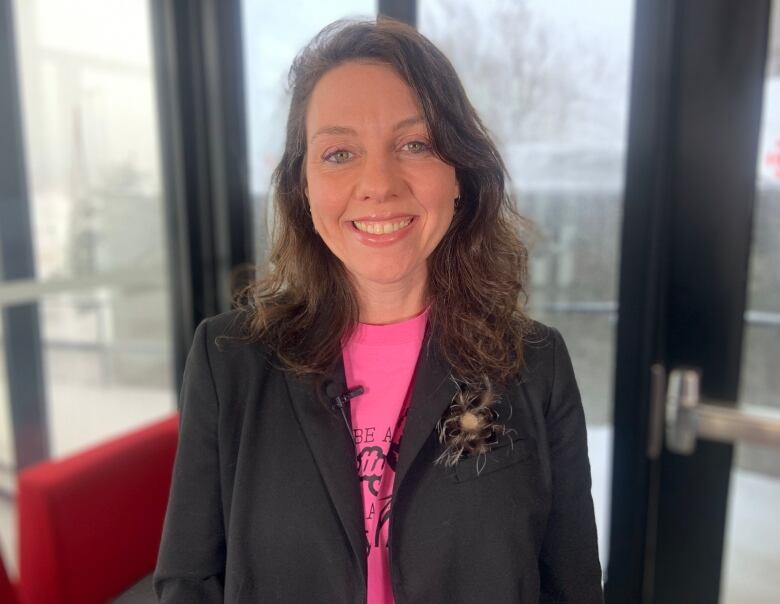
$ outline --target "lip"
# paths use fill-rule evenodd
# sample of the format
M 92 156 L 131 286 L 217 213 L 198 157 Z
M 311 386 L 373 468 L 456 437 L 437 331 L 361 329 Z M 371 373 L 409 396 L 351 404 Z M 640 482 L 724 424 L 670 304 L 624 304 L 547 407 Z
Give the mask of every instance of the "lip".
M 384 234 L 373 234 L 364 232 L 359 230 L 354 226 L 353 221 L 347 221 L 347 229 L 353 233 L 358 240 L 363 244 L 372 247 L 383 247 L 394 243 L 406 237 L 415 227 L 418 221 L 418 217 L 413 215 L 403 214 L 396 214 L 383 219 L 371 218 L 358 218 L 354 220 L 361 221 L 379 223 L 394 220 L 401 218 L 411 218 L 411 222 L 405 227 L 392 233 Z

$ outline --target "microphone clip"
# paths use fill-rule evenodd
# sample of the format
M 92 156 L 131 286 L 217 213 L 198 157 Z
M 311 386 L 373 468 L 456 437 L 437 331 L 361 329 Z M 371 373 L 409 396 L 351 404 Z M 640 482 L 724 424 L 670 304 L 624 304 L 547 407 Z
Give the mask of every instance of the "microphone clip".
M 354 446 L 357 446 L 345 409 L 345 404 L 354 398 L 364 393 L 363 385 L 348 389 L 340 394 L 336 394 L 340 389 L 338 385 L 331 383 L 326 390 L 326 396 L 333 401 L 334 412 L 337 407 L 344 421 L 345 426 Z
M 358 386 L 348 390 L 339 395 L 334 397 L 334 405 L 340 409 L 343 409 L 343 406 L 351 399 L 363 394 L 364 390 L 363 386 Z

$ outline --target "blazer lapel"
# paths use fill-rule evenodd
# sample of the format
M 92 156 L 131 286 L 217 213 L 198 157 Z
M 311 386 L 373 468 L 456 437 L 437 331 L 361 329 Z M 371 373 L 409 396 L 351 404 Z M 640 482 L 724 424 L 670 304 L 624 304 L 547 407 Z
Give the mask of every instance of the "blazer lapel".
M 365 534 L 362 497 L 355 459 L 354 445 L 340 412 L 331 412 L 318 396 L 318 387 L 313 380 L 299 378 L 284 371 L 294 409 L 331 499 L 344 528 L 365 580 L 367 572 L 366 557 L 369 545 Z M 457 386 L 450 378 L 450 369 L 428 329 L 415 369 L 413 389 L 401 442 L 393 489 L 394 498 L 415 459 L 453 399 Z M 346 385 L 343 358 L 339 358 L 328 380 L 342 386 Z M 348 407 L 344 411 L 351 420 Z
M 362 496 L 356 465 L 354 445 L 340 412 L 335 409 L 331 411 L 318 393 L 318 386 L 313 379 L 299 378 L 284 371 L 294 409 L 331 499 L 344 528 L 362 573 L 363 583 L 366 578 L 366 557 L 369 544 L 365 535 Z M 343 359 L 339 358 L 329 380 L 340 385 L 346 384 L 344 372 Z M 350 416 L 348 406 L 345 410 L 348 420 Z
M 457 386 L 450 377 L 450 368 L 444 359 L 438 345 L 430 335 L 429 327 L 421 349 L 414 375 L 414 382 L 410 404 L 400 445 L 399 455 L 393 487 L 393 500 L 412 464 L 426 441 L 434 430 L 439 420 L 448 408 L 457 390 Z

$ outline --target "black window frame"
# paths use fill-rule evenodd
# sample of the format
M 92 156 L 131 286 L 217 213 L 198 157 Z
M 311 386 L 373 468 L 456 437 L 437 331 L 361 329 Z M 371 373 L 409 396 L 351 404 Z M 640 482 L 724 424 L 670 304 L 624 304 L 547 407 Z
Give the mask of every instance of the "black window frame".
M 24 139 L 14 22 L 13 0 L 0 0 L 0 82 L 4 82 L 0 89 L 0 280 L 6 284 L 34 280 L 36 276 Z M 47 458 L 49 454 L 44 366 L 38 303 L 34 301 L 22 301 L 2 307 L 2 318 L 5 359 L 15 456 L 15 468 L 3 468 L 10 472 L 17 471 Z M 0 490 L 1 495 L 10 496 L 14 495 Z

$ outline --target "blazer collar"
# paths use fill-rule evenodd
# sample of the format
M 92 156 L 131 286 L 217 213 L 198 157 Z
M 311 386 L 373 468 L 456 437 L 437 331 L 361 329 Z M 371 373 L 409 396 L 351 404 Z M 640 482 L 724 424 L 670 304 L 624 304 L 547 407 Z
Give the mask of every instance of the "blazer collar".
M 361 486 L 358 477 L 354 445 L 341 414 L 324 395 L 325 388 L 330 381 L 337 384 L 338 389 L 347 390 L 343 359 L 340 355 L 329 375 L 322 381 L 298 377 L 284 371 L 294 409 L 335 508 L 363 573 L 364 582 L 366 577 L 366 555 L 369 545 L 365 534 Z M 412 393 L 400 447 L 393 492 L 394 498 L 417 456 L 451 402 L 457 387 L 449 377 L 450 370 L 428 328 L 422 345 L 414 375 Z M 347 405 L 345 412 L 351 428 L 351 419 Z

